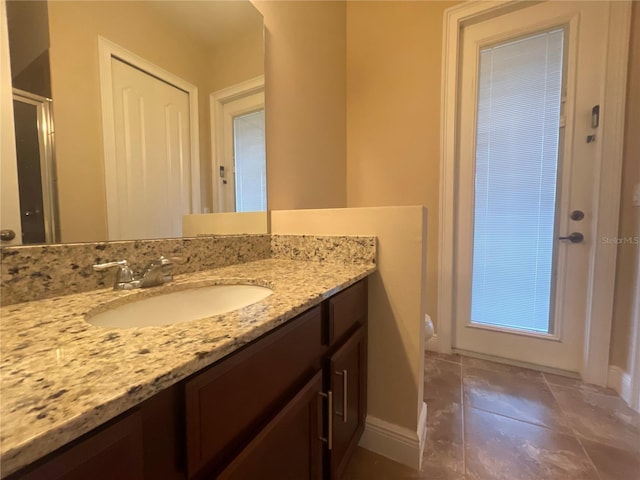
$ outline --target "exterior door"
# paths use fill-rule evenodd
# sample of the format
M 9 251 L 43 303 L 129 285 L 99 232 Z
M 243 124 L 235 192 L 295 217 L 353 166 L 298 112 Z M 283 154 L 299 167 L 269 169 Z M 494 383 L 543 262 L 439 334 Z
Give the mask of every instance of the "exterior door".
M 112 56 L 111 61 L 115 146 L 115 163 L 107 171 L 107 203 L 110 240 L 180 237 L 182 233 L 182 215 L 192 213 L 192 199 L 190 139 L 190 101 L 188 93 Z
M 223 144 L 224 154 L 220 172 L 219 187 L 221 194 L 221 210 L 228 212 L 241 212 L 266 211 L 266 166 L 264 92 L 259 92 L 227 102 L 223 105 Z
M 590 245 L 598 240 L 590 237 L 598 148 L 598 111 L 602 109 L 608 20 L 608 2 L 544 2 L 467 26 L 463 28 L 458 181 L 456 254 L 455 349 L 575 372 L 581 370 Z

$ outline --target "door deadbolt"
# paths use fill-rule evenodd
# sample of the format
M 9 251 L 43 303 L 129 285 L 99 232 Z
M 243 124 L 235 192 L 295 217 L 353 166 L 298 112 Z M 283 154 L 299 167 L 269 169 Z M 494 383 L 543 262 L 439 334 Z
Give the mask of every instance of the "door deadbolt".
M 583 211 L 579 210 L 575 210 L 571 212 L 570 215 L 571 220 L 578 221 L 582 220 L 584 217 L 585 216 Z

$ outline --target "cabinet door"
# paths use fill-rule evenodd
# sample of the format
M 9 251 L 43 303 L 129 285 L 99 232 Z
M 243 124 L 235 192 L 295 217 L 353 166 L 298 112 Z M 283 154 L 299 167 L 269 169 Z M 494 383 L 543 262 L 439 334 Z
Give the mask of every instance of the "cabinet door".
M 333 393 L 332 431 L 333 435 L 332 449 L 329 453 L 330 479 L 339 479 L 346 465 L 364 430 L 366 411 L 367 350 L 366 337 L 366 326 L 361 326 L 331 358 L 329 364 L 329 379 L 330 389 Z
M 253 479 L 276 480 L 320 480 L 322 476 L 322 454 L 324 444 L 320 438 L 322 423 L 322 372 L 318 372 L 296 395 L 259 433 L 221 473 L 217 478 L 221 480 L 242 480 Z
M 135 412 L 102 430 L 87 437 L 61 453 L 54 454 L 52 458 L 25 473 L 19 472 L 15 478 L 25 480 L 114 480 L 140 480 L 144 479 L 141 419 L 139 413 Z
M 189 478 L 210 478 L 210 474 L 222 468 L 227 462 L 242 446 L 299 388 L 309 376 L 321 369 L 321 360 L 327 348 L 322 345 L 322 320 L 320 307 L 315 307 L 274 332 L 268 334 L 216 365 L 185 382 L 186 397 L 187 467 Z

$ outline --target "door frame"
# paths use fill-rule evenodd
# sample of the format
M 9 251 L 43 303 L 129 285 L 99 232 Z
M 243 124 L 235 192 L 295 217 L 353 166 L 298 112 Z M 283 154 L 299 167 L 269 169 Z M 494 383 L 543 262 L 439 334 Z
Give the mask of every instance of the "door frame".
M 488 1 L 484 2 L 469 2 L 446 10 L 444 14 L 441 113 L 441 138 L 439 220 L 438 299 L 437 337 L 427 347 L 445 353 L 451 353 L 454 303 L 455 231 L 455 215 L 458 119 L 457 114 L 459 99 L 460 67 L 462 28 L 467 24 L 526 7 L 523 1 Z M 595 173 L 596 189 L 593 200 L 594 216 L 590 238 L 617 237 L 620 205 L 626 90 L 631 14 L 631 1 L 610 2 L 609 37 L 607 48 L 606 83 L 603 98 L 606 106 L 601 115 L 597 169 Z M 581 374 L 584 381 L 606 386 L 608 376 L 610 339 L 612 322 L 617 248 L 595 240 L 590 249 L 587 309 Z M 603 158 L 608 163 L 604 169 Z
M 622 396 L 633 409 L 640 413 L 640 253 L 636 253 L 636 258 L 637 262 L 635 272 L 634 287 L 633 291 L 634 299 L 632 307 L 631 318 L 636 320 L 633 321 L 630 354 L 631 361 L 630 386 L 628 398 L 625 399 L 624 390 L 620 392 Z M 640 211 L 636 215 L 636 233 L 640 234 Z M 634 207 L 635 210 L 640 207 Z
M 199 137 L 198 91 L 197 87 L 173 74 L 103 37 L 98 35 L 100 85 L 102 117 L 105 183 L 107 212 L 107 223 L 108 239 L 117 234 L 118 230 L 117 212 L 118 208 L 116 158 L 115 121 L 113 103 L 113 88 L 111 59 L 116 58 L 187 93 L 189 97 L 190 127 L 191 179 L 191 213 L 201 213 Z
M 213 191 L 213 212 L 223 212 L 222 207 L 224 204 L 224 194 L 220 186 L 219 167 L 224 164 L 224 105 L 229 102 L 251 95 L 265 91 L 265 79 L 264 74 L 256 77 L 233 85 L 214 92 L 209 95 L 210 101 L 210 116 L 212 165 Z
M 2 195 L 0 206 L 0 229 L 14 230 L 15 236 L 12 240 L 5 240 L 1 241 L 1 246 L 14 246 L 22 244 L 21 217 L 20 212 L 18 186 L 17 161 L 15 138 L 13 102 L 12 82 L 10 62 L 10 54 L 5 0 L 0 0 L 0 132 L 0 191 Z

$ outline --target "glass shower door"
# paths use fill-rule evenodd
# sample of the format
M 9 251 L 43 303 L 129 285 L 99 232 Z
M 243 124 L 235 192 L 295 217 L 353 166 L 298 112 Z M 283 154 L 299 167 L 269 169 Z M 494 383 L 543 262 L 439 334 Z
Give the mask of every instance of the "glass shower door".
M 22 240 L 23 244 L 53 243 L 59 241 L 57 222 L 57 209 L 53 147 L 53 129 L 50 104 L 51 100 L 15 88 L 13 101 L 17 160 Z

